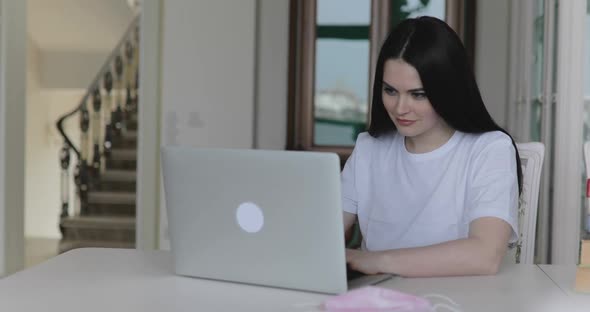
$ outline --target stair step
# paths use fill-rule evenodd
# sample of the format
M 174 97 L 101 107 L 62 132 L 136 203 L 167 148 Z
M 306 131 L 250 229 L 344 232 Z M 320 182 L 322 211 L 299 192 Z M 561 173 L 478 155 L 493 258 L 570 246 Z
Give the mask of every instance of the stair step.
M 62 242 L 67 241 L 87 241 L 127 243 L 135 243 L 135 217 L 130 216 L 124 217 L 102 216 L 74 216 L 60 219 L 60 227 L 63 231 L 63 237 Z
M 106 160 L 106 169 L 109 170 L 136 170 L 137 166 L 137 162 L 135 159 L 131 160 L 124 160 L 108 158 Z
M 61 220 L 61 224 L 64 228 L 71 229 L 91 229 L 114 230 L 135 230 L 135 217 L 123 217 L 101 216 L 74 216 L 72 217 L 64 218 Z
M 101 204 L 88 204 L 84 209 L 83 207 L 82 215 L 87 216 L 119 216 L 132 217 L 136 215 L 136 205 L 123 205 Z
M 135 130 L 127 130 L 119 135 L 115 135 L 112 140 L 112 148 L 115 149 L 135 149 L 137 145 L 137 131 Z
M 137 174 L 135 170 L 107 170 L 100 176 L 101 182 L 135 182 Z
M 98 182 L 100 182 L 92 186 L 91 191 L 122 192 L 135 192 L 136 188 L 136 178 L 137 174 L 135 170 L 109 169 L 102 173 Z
M 138 122 L 137 116 L 135 113 L 134 115 L 129 117 L 126 121 L 126 127 L 128 131 L 131 130 L 137 130 Z
M 136 161 L 137 157 L 137 153 L 136 149 L 112 149 L 111 152 L 110 158 L 114 160 L 135 161 Z
M 93 191 L 88 193 L 88 204 L 102 204 L 125 205 L 135 205 L 136 199 L 136 194 L 133 192 L 117 192 L 97 191 Z
M 70 250 L 78 248 L 89 248 L 87 247 L 95 248 L 99 247 L 100 248 L 135 248 L 135 242 L 104 241 L 83 240 L 62 240 L 59 244 L 59 253 L 63 253 Z
M 91 191 L 117 192 L 136 192 L 136 181 L 107 181 L 101 180 L 100 183 L 94 184 L 96 185 L 91 186 Z
M 123 136 L 126 139 L 133 140 L 137 140 L 137 131 L 135 130 L 127 130 Z

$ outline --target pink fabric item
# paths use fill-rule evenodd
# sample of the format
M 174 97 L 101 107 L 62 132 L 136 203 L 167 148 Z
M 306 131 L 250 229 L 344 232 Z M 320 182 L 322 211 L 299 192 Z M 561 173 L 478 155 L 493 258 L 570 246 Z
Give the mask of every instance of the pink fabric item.
M 399 292 L 394 290 L 370 286 L 353 290 L 338 296 L 332 297 L 328 299 L 324 302 L 324 310 L 334 312 L 382 312 L 386 311 L 391 312 L 430 312 L 434 311 L 428 300 L 423 298 Z

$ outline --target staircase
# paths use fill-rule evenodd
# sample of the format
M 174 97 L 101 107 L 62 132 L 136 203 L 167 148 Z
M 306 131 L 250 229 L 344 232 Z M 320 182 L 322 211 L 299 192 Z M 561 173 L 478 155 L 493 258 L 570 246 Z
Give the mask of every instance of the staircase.
M 66 217 L 60 220 L 60 226 L 63 230 L 63 236 L 59 246 L 59 253 L 75 248 L 86 247 L 135 248 L 136 178 L 136 130 L 131 130 L 119 140 L 113 142 L 113 148 L 112 153 L 106 163 L 106 169 L 100 176 L 99 180 L 91 184 L 88 194 L 87 208 L 84 214 Z
M 139 45 L 138 18 L 132 24 L 103 66 L 90 86 L 80 104 L 75 110 L 66 114 L 59 119 L 57 126 L 64 139 L 64 146 L 60 154 L 62 173 L 62 202 L 59 225 L 62 235 L 59 245 L 60 253 L 76 248 L 89 247 L 135 248 L 135 240 L 137 140 L 137 115 L 138 107 L 137 90 Z M 79 117 L 82 136 L 80 147 L 75 147 L 63 129 L 63 122 L 73 116 Z M 76 203 L 69 203 L 68 187 L 70 179 L 74 179 L 76 187 Z M 78 160 L 73 176 L 69 171 L 70 163 L 70 154 L 73 150 Z M 92 111 L 87 108 L 91 103 Z

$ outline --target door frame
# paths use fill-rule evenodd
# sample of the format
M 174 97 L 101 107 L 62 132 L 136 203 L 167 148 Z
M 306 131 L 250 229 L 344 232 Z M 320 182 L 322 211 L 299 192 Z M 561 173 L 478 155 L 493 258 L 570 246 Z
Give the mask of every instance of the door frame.
M 25 172 L 25 149 L 26 131 L 25 126 L 27 82 L 26 78 L 27 36 L 26 23 L 27 9 L 26 1 L 18 1 L 0 0 L 0 166 L 0 277 L 21 270 L 24 266 L 24 242 Z M 58 207 L 46 207 L 51 210 Z
M 581 190 L 583 134 L 584 92 L 583 87 L 584 41 L 579 38 L 585 38 L 586 0 L 558 0 L 559 9 L 558 16 L 557 60 L 556 83 L 557 87 L 555 113 L 554 151 L 555 159 L 552 170 L 553 194 L 552 234 L 551 253 L 551 263 L 571 265 L 578 263 L 581 222 L 582 194 Z
M 578 261 L 582 199 L 581 189 L 583 130 L 583 71 L 584 41 L 578 39 L 585 33 L 586 0 L 545 0 L 545 16 L 544 79 L 543 92 L 540 99 L 543 103 L 541 137 L 546 149 L 539 203 L 536 245 L 539 263 L 574 264 Z M 518 141 L 525 142 L 530 141 L 530 104 L 533 97 L 530 93 L 531 77 L 534 0 L 512 1 L 511 13 L 510 84 L 509 90 L 508 127 Z M 558 4 L 557 21 L 555 21 L 555 4 Z
M 161 87 L 160 81 L 161 77 L 161 38 L 162 0 L 144 0 L 141 6 L 140 27 L 140 41 L 139 86 L 138 95 L 141 102 L 138 117 L 137 166 L 137 176 L 136 195 L 137 199 L 136 220 L 136 249 L 149 250 L 158 249 L 160 244 L 159 238 L 160 218 L 160 192 L 161 188 L 160 177 L 160 135 L 161 97 L 160 93 Z

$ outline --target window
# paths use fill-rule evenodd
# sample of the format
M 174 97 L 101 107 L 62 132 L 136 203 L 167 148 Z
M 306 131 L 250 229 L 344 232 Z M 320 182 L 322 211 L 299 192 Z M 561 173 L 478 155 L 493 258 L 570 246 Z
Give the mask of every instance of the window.
M 390 28 L 405 18 L 425 15 L 429 15 L 444 19 L 461 35 L 471 56 L 473 50 L 474 0 L 461 0 L 291 0 L 290 56 L 289 73 L 289 104 L 288 149 L 338 152 L 343 162 L 351 152 L 358 133 L 365 131 L 368 121 L 374 68 L 381 44 Z

